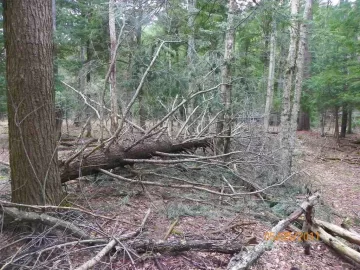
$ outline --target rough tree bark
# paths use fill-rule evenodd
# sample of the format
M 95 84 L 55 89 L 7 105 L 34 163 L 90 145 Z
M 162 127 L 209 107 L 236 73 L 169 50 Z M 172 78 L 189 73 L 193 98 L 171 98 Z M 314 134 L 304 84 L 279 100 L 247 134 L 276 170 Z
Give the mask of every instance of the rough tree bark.
M 190 141 L 182 143 L 172 143 L 169 141 L 155 141 L 139 144 L 127 151 L 123 147 L 113 146 L 108 151 L 98 150 L 85 159 L 79 158 L 75 159 L 69 163 L 62 162 L 60 165 L 61 177 L 61 181 L 64 182 L 74 179 L 80 176 L 92 175 L 90 174 L 97 173 L 99 168 L 104 169 L 111 169 L 126 165 L 132 165 L 133 162 L 130 162 L 125 159 L 149 159 L 158 154 L 155 152 L 174 153 L 191 149 L 193 148 L 206 147 L 210 145 L 210 140 L 206 139 L 200 139 L 195 141 Z M 82 156 L 86 157 L 88 153 L 93 150 L 87 150 Z
M 296 75 L 295 82 L 294 97 L 291 114 L 290 133 L 290 145 L 291 157 L 295 147 L 297 125 L 297 121 L 299 113 L 301 96 L 302 90 L 304 73 L 305 63 L 305 55 L 307 44 L 307 30 L 308 22 L 310 18 L 312 7 L 312 0 L 306 0 L 304 9 L 303 20 L 300 25 L 300 29 L 298 44 L 298 52 L 296 62 Z
M 267 91 L 265 108 L 264 119 L 264 128 L 265 132 L 268 132 L 269 128 L 269 123 L 271 110 L 273 101 L 274 87 L 275 67 L 276 45 L 276 20 L 274 16 L 273 15 L 272 22 L 272 27 L 270 39 L 270 50 L 269 69 L 268 74 Z
M 111 108 L 110 119 L 111 124 L 110 128 L 111 132 L 115 132 L 118 127 L 118 99 L 117 90 L 116 83 L 117 85 L 116 76 L 116 60 L 111 67 L 109 76 L 110 92 L 110 110 Z M 116 57 L 117 39 L 116 34 L 115 11 L 115 0 L 109 0 L 109 22 L 110 44 L 110 63 L 113 63 L 113 59 Z
M 311 75 L 311 66 L 312 58 L 311 53 L 309 49 L 309 37 L 308 35 L 311 34 L 311 28 L 310 30 L 311 25 L 307 25 L 307 30 L 308 34 L 307 33 L 304 51 L 304 79 L 309 79 Z M 297 129 L 299 130 L 303 130 L 307 131 L 310 130 L 310 109 L 304 106 L 301 106 L 299 116 L 298 126 Z M 313 18 L 312 14 L 312 10 L 308 11 L 308 16 L 307 20 L 312 20 Z M 310 90 L 306 88 L 303 89 L 304 92 L 308 92 Z
M 300 4 L 300 0 L 291 0 L 291 24 L 289 29 L 290 31 L 290 42 L 288 54 L 287 59 L 287 65 L 285 71 L 285 82 L 283 92 L 282 107 L 281 120 L 280 139 L 282 150 L 282 159 L 284 171 L 284 175 L 286 176 L 290 175 L 291 171 L 292 160 L 292 156 L 290 144 L 291 130 L 291 91 L 293 83 L 293 78 L 295 73 L 296 67 L 296 54 L 298 35 L 298 21 L 297 17 L 299 12 Z
M 55 119 L 53 67 L 53 40 L 52 1 L 18 0 L 16 1 L 4 1 L 6 49 L 7 54 L 6 67 L 9 131 L 12 201 L 18 203 L 43 205 L 60 203 L 62 196 L 62 192 L 57 161 L 57 157 L 55 133 Z
M 310 118 L 309 114 L 306 110 L 300 109 L 299 116 L 299 118 L 297 130 L 299 131 L 303 130 L 305 131 L 309 131 L 310 129 Z
M 292 155 L 295 147 L 297 124 L 297 120 L 300 106 L 300 102 L 304 72 L 305 52 L 307 37 L 307 27 L 311 12 L 312 6 L 312 0 L 307 0 L 305 4 L 303 19 L 300 25 L 297 17 L 299 13 L 300 5 L 300 0 L 291 0 L 291 6 L 292 22 L 290 28 L 290 43 L 286 73 L 286 80 L 283 95 L 283 107 L 281 119 L 281 133 L 282 159 L 285 177 L 291 175 L 292 159 Z M 291 102 L 291 91 L 293 83 L 293 78 L 295 75 L 295 84 L 292 105 Z
M 220 92 L 221 100 L 223 108 L 223 112 L 219 116 L 219 120 L 217 124 L 216 129 L 217 134 L 223 136 L 227 136 L 224 138 L 218 138 L 216 146 L 217 150 L 228 154 L 230 146 L 231 124 L 231 101 L 232 83 L 231 68 L 233 60 L 233 56 L 235 47 L 235 21 L 234 21 L 236 6 L 236 0 L 229 0 L 228 5 L 227 20 L 226 35 L 225 39 L 224 62 L 221 69 L 221 81 Z

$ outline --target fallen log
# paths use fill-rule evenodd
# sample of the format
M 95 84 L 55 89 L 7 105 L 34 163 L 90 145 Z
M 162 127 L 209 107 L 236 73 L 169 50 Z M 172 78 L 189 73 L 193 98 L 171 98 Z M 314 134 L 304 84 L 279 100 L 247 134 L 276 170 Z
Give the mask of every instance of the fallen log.
M 346 219 L 348 218 L 344 219 L 340 226 L 344 229 L 348 231 L 357 235 L 359 235 L 359 233 L 350 227 L 347 223 L 348 220 Z M 358 246 L 352 247 L 358 252 L 360 252 L 360 245 L 356 245 Z
M 11 256 L 5 266 L 11 266 L 21 260 L 29 256 L 38 256 L 47 252 L 53 252 L 53 249 L 69 247 L 81 244 L 86 245 L 95 246 L 106 245 L 95 257 L 83 264 L 83 268 L 78 268 L 85 270 L 99 262 L 104 255 L 114 248 L 119 249 L 131 249 L 139 253 L 153 252 L 170 253 L 190 251 L 209 252 L 215 252 L 225 254 L 233 254 L 240 251 L 243 247 L 243 245 L 239 243 L 228 241 L 204 240 L 178 240 L 166 241 L 150 239 L 140 239 L 121 242 L 125 238 L 121 236 L 118 238 L 114 238 L 109 241 L 108 239 L 93 239 L 79 240 L 55 245 L 17 256 Z M 19 267 L 19 264 L 15 265 Z
M 233 254 L 242 250 L 243 246 L 241 243 L 236 243 L 229 241 L 207 240 L 186 240 L 158 241 L 149 239 L 147 240 L 135 240 L 128 243 L 130 247 L 137 251 L 139 253 L 144 253 L 149 251 L 156 252 L 175 252 L 194 251 L 211 252 L 215 252 L 225 254 Z
M 149 159 L 154 156 L 157 156 L 156 152 L 171 153 L 175 153 L 198 148 L 204 148 L 209 146 L 211 142 L 209 139 L 200 139 L 198 140 L 189 141 L 181 143 L 173 143 L 169 141 L 158 141 L 144 142 L 135 146 L 127 151 L 123 146 L 113 145 L 107 152 L 100 148 L 87 157 L 86 157 L 92 150 L 87 150 L 74 160 L 67 164 L 64 159 L 60 164 L 60 176 L 63 183 L 81 176 L 90 175 L 96 173 L 99 169 L 103 169 L 107 170 L 126 165 L 131 165 L 133 164 L 125 159 Z
M 327 230 L 350 242 L 355 244 L 360 245 L 360 235 L 354 232 L 349 231 L 336 225 L 323 221 L 316 219 L 314 219 L 315 224 L 318 225 L 326 230 Z
M 251 249 L 249 249 L 245 252 L 241 252 L 232 257 L 228 265 L 227 269 L 232 270 L 244 270 L 249 268 L 266 250 L 270 250 L 272 247 L 272 245 L 278 234 L 304 213 L 309 206 L 313 206 L 318 200 L 321 195 L 317 192 L 300 205 L 299 209 L 295 211 L 286 219 L 282 220 L 275 226 L 271 229 L 270 233 L 272 237 L 268 240 L 263 241 Z
M 360 253 L 351 248 L 347 246 L 331 235 L 329 234 L 323 229 L 320 226 L 314 225 L 312 227 L 311 225 L 311 230 L 318 233 L 322 241 L 331 247 L 342 255 L 343 255 L 349 258 L 358 264 L 360 264 Z
M 56 228 L 61 230 L 66 231 L 76 237 L 83 239 L 89 239 L 89 237 L 86 233 L 76 226 L 70 222 L 59 219 L 51 216 L 44 213 L 39 214 L 34 212 L 30 212 L 22 211 L 14 207 L 2 207 L 1 212 L 13 219 L 17 222 L 28 222 L 44 224 L 49 226 L 53 228 Z

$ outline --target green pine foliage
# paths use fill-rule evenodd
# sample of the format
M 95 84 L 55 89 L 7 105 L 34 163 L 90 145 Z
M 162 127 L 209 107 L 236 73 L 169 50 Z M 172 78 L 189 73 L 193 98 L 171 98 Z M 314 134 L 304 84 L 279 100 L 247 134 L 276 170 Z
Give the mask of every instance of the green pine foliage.
M 310 41 L 313 58 L 311 70 L 311 77 L 306 85 L 311 89 L 309 101 L 314 111 L 321 111 L 332 108 L 336 106 L 340 107 L 346 105 L 356 108 L 360 107 L 359 58 L 360 48 L 359 40 L 360 34 L 359 30 L 360 22 L 360 1 L 350 2 L 345 1 L 337 6 L 317 6 L 314 13 L 313 31 L 312 40 Z

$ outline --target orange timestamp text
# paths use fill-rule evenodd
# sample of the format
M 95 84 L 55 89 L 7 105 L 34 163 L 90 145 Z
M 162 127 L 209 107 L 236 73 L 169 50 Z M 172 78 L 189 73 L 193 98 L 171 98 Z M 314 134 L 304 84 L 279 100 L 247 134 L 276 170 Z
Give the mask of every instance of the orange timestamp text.
M 288 242 L 297 241 L 301 242 L 304 241 L 312 241 L 319 240 L 320 237 L 319 232 L 314 232 L 316 233 L 310 232 L 311 233 L 305 232 L 294 232 L 294 233 L 284 231 L 286 232 L 279 232 L 276 236 L 274 232 L 266 232 L 264 236 L 264 240 L 269 241 L 267 240 L 276 241 L 285 241 L 283 242 L 290 241 Z

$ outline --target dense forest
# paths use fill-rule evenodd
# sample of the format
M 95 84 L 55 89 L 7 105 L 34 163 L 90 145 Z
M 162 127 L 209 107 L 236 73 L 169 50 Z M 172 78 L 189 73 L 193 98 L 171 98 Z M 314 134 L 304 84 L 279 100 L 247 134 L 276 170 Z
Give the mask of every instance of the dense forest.
M 107 0 L 3 0 L 0 9 L 0 197 L 0 269 L 337 269 L 360 269 L 360 208 L 359 202 L 360 141 L 360 1 L 290 0 Z M 321 263 L 312 261 L 328 255 Z

